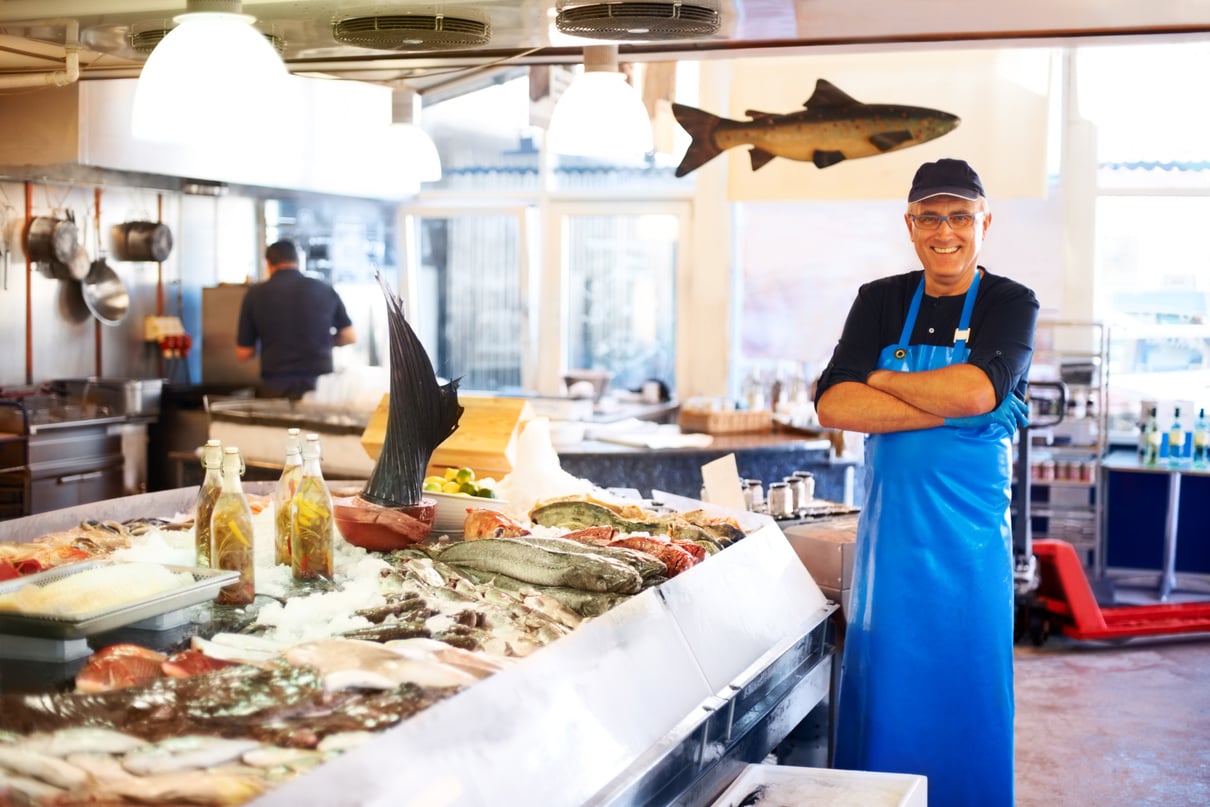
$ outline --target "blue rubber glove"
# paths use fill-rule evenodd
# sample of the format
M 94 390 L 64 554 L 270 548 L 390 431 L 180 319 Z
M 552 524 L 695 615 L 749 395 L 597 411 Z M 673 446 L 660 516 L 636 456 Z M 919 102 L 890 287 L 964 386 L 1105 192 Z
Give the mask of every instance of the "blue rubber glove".
M 1014 394 L 1010 393 L 997 407 L 989 412 L 978 415 L 945 419 L 944 424 L 948 426 L 963 428 L 977 428 L 990 424 L 1000 424 L 1010 434 L 1029 425 L 1029 406 Z

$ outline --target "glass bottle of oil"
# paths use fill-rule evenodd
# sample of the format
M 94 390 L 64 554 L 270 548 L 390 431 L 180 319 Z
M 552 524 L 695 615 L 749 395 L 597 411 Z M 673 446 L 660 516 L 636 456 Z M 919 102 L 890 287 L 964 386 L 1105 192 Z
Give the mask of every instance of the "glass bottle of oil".
M 222 489 L 215 504 L 211 520 L 212 553 L 214 567 L 239 572 L 239 578 L 221 589 L 216 599 L 219 604 L 244 605 L 252 602 L 255 590 L 253 528 L 251 511 L 240 481 L 244 466 L 238 447 L 228 446 L 223 450 Z
M 306 434 L 302 451 L 303 471 L 294 500 L 294 515 L 292 543 L 292 569 L 295 580 L 313 580 L 321 577 L 331 579 L 333 575 L 333 562 L 332 558 L 334 527 L 332 499 L 322 475 L 320 442 L 317 434 Z
M 196 565 L 205 568 L 211 567 L 211 542 L 210 523 L 212 511 L 221 489 L 221 480 L 222 448 L 220 439 L 209 439 L 203 448 L 201 462 L 204 469 L 204 477 L 199 492 L 196 505 L 195 528 Z
M 1143 428 L 1143 442 L 1142 465 L 1147 466 L 1155 466 L 1158 462 L 1162 445 L 1162 434 L 1159 429 L 1156 407 L 1151 407 L 1149 416 Z
M 272 497 L 275 516 L 275 543 L 274 564 L 288 565 L 292 563 L 291 543 L 293 528 L 293 500 L 303 473 L 300 429 L 291 428 L 287 430 L 286 447 L 286 457 L 284 467 Z

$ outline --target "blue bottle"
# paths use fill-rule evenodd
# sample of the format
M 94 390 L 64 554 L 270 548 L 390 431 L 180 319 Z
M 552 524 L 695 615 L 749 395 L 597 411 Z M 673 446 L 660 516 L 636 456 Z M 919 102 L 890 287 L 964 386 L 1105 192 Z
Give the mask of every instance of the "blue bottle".
M 1193 430 L 1192 461 L 1193 468 L 1206 468 L 1210 463 L 1210 423 L 1206 418 L 1205 409 L 1201 408 Z
M 1177 406 L 1174 410 L 1174 418 L 1168 432 L 1168 467 L 1180 467 L 1185 461 L 1185 434 L 1180 421 L 1180 410 Z

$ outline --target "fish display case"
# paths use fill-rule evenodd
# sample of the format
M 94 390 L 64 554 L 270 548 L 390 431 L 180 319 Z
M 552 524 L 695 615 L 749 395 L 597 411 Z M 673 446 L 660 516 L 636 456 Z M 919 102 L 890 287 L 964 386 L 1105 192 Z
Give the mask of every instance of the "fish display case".
M 707 561 L 633 597 L 511 666 L 381 732 L 371 741 L 258 797 L 252 805 L 403 805 L 699 805 L 711 805 L 750 764 L 762 762 L 809 714 L 827 713 L 832 672 L 832 615 L 837 607 L 823 596 L 777 525 L 769 522 Z M 193 503 L 195 488 L 139 495 L 28 519 L 5 539 L 27 540 L 88 518 L 126 519 L 186 512 Z

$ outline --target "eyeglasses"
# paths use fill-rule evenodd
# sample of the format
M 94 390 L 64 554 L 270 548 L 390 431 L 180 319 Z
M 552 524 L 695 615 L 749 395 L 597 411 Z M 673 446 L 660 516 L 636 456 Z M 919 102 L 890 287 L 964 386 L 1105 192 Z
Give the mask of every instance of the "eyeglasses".
M 976 220 L 981 220 L 986 213 L 980 212 L 978 213 L 957 213 L 944 216 L 939 216 L 934 214 L 910 215 L 911 220 L 918 229 L 928 231 L 937 230 L 943 222 L 948 222 L 951 230 L 959 230 L 970 229 Z

